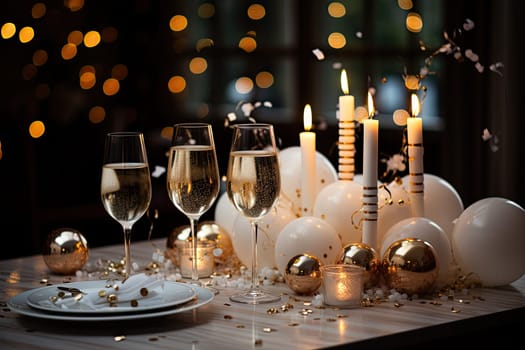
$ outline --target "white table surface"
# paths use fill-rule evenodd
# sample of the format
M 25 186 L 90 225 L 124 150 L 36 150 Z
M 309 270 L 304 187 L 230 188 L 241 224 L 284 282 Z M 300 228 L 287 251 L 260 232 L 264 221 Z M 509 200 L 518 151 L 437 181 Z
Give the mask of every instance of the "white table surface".
M 79 322 L 47 320 L 25 316 L 12 311 L 6 304 L 9 299 L 26 290 L 42 287 L 42 278 L 48 278 L 48 284 L 83 280 L 77 276 L 69 277 L 52 274 L 45 264 L 41 255 L 0 261 L 0 349 L 54 349 L 59 350 L 92 349 L 309 349 L 344 347 L 350 345 L 352 349 L 367 348 L 415 348 L 424 343 L 427 350 L 442 338 L 475 330 L 500 326 L 512 322 L 512 329 L 525 330 L 525 276 L 507 286 L 470 290 L 468 295 L 434 303 L 429 298 L 402 301 L 402 306 L 386 301 L 373 306 L 350 309 L 317 308 L 303 303 L 313 297 L 296 296 L 283 282 L 267 288 L 272 291 L 283 295 L 280 302 L 253 306 L 230 302 L 228 297 L 239 290 L 222 287 L 212 302 L 197 309 L 162 317 L 141 320 L 102 322 Z M 151 260 L 155 248 L 152 242 L 132 242 L 132 254 L 135 261 L 146 264 Z M 106 246 L 90 249 L 89 259 L 113 259 L 122 252 L 122 246 Z M 268 313 L 269 308 L 278 308 L 287 303 L 293 304 L 293 309 L 276 313 Z M 153 242 L 158 247 L 164 247 L 166 242 L 163 238 Z M 312 310 L 306 316 L 300 311 L 304 309 Z M 117 341 L 116 336 L 125 336 L 125 340 Z

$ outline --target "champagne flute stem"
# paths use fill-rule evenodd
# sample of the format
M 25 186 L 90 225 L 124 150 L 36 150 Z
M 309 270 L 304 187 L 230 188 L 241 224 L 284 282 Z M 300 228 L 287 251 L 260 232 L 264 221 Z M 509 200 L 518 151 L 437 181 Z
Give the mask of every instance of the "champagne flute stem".
M 252 257 L 251 280 L 251 288 L 252 290 L 256 290 L 258 286 L 257 271 L 257 252 L 258 230 L 258 225 L 257 221 L 254 220 L 250 222 L 252 229 L 252 241 L 253 239 L 252 248 Z
M 131 273 L 132 266 L 131 263 L 131 227 L 129 226 L 124 226 L 123 233 L 124 231 L 124 254 L 125 252 L 124 261 L 124 267 L 125 277 L 124 281 L 128 278 Z
M 192 254 L 191 258 L 192 266 L 192 280 L 196 282 L 197 281 L 199 280 L 198 269 L 198 264 L 197 266 L 198 261 L 197 248 L 198 245 L 196 231 L 195 233 L 196 227 L 196 222 L 197 220 L 193 218 L 190 218 L 191 240 L 191 246 Z

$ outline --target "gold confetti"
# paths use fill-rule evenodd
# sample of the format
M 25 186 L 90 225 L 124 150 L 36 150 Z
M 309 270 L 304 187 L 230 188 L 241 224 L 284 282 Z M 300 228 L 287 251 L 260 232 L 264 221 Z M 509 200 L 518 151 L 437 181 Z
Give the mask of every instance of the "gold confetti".
M 135 300 L 131 300 L 130 303 L 130 305 L 133 307 L 137 307 L 139 303 L 138 302 L 138 301 L 134 299 Z
M 114 339 L 116 342 L 120 342 L 124 340 L 126 340 L 126 336 L 122 335 L 118 336 L 115 336 Z
M 294 322 L 290 322 L 289 324 L 288 322 L 288 326 L 295 327 L 293 326 L 298 326 L 299 324 Z
M 263 330 L 263 332 L 268 333 L 270 333 L 274 331 L 275 330 L 269 327 L 264 327 Z
M 262 346 L 263 343 L 261 339 L 256 339 L 254 343 L 255 346 Z
M 241 324 L 236 324 L 235 327 L 238 328 L 245 328 L 245 326 Z
M 398 302 L 395 302 L 394 305 L 397 309 L 398 308 L 404 305 Z
M 140 291 L 140 295 L 144 297 L 146 297 L 147 296 L 149 292 L 147 288 L 141 288 Z
M 338 320 L 334 318 L 328 318 L 327 321 L 330 322 L 335 322 Z
M 279 309 L 278 309 L 274 307 L 271 308 L 267 310 L 267 314 L 275 314 L 279 313 Z
M 233 316 L 229 315 L 224 315 L 224 319 L 230 320 L 233 319 Z
M 460 310 L 456 309 L 453 307 L 451 309 L 452 314 L 453 313 L 457 313 L 462 312 Z

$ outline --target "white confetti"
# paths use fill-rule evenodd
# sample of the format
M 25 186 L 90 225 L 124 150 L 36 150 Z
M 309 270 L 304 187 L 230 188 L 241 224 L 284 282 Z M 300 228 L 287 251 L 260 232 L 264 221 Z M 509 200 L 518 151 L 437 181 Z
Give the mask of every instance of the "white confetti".
M 315 55 L 318 60 L 320 60 L 320 61 L 325 59 L 325 56 L 323 52 L 319 49 L 315 49 L 313 50 L 312 51 L 314 55 Z
M 152 177 L 157 178 L 161 176 L 166 170 L 164 167 L 160 166 L 156 165 L 158 166 L 155 166 L 154 170 L 151 174 Z
M 486 127 L 483 131 L 482 136 L 481 136 L 483 140 L 483 141 L 487 141 L 492 138 L 492 134 L 490 132 Z
M 465 23 L 463 25 L 463 29 L 466 31 L 472 30 L 475 26 L 473 21 L 467 18 L 465 21 Z

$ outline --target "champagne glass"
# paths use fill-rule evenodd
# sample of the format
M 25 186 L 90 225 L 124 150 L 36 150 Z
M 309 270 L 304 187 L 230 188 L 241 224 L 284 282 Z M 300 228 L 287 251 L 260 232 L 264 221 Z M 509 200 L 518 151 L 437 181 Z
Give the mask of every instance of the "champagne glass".
M 191 234 L 190 244 L 191 252 L 191 283 L 198 285 L 203 285 L 199 280 L 196 228 L 199 219 L 212 205 L 218 196 L 220 185 L 218 166 L 211 124 L 201 123 L 181 123 L 175 125 L 169 156 L 167 174 L 167 188 L 170 199 L 177 208 L 189 218 Z
M 139 132 L 113 132 L 106 135 L 101 182 L 101 197 L 103 205 L 108 214 L 123 226 L 124 238 L 124 282 L 132 272 L 130 242 L 133 224 L 140 219 L 149 207 L 152 195 L 150 174 L 143 134 Z
M 254 123 L 256 124 L 238 124 L 234 126 L 228 165 L 226 189 L 229 199 L 240 213 L 250 221 L 252 240 L 252 253 L 251 286 L 249 290 L 242 293 L 231 296 L 230 300 L 241 303 L 256 304 L 278 301 L 281 297 L 272 295 L 260 289 L 257 277 L 257 256 L 258 222 L 276 205 L 280 192 L 281 185 L 276 143 L 272 124 Z

